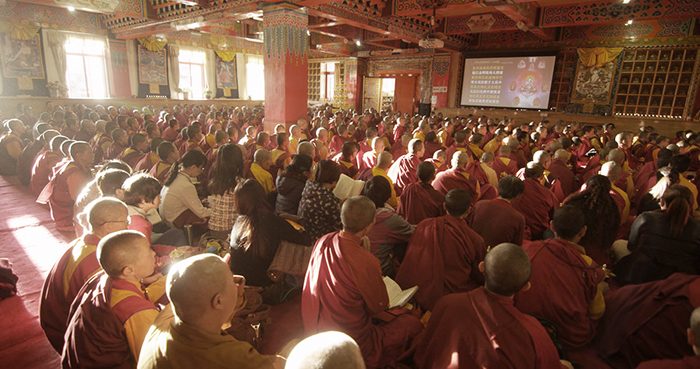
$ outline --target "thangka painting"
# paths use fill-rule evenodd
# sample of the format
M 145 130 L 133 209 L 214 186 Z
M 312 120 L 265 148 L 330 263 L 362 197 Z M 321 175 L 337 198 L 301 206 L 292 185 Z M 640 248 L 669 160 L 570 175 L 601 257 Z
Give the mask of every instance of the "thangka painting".
M 227 89 L 237 89 L 236 57 L 231 60 L 227 62 L 222 60 L 221 58 L 217 57 L 216 60 L 216 82 L 218 88 Z
M 164 85 L 168 85 L 167 72 L 166 54 L 165 49 L 159 51 L 150 51 L 140 45 L 138 47 L 139 83 L 143 84 Z
M 586 67 L 579 60 L 571 102 L 582 103 L 609 104 L 613 83 L 613 79 L 615 72 L 617 63 L 615 61 L 608 63 L 602 67 Z
M 8 78 L 45 79 L 41 48 L 39 34 L 30 40 L 18 40 L 12 39 L 8 34 L 2 33 L 2 59 L 4 76 Z

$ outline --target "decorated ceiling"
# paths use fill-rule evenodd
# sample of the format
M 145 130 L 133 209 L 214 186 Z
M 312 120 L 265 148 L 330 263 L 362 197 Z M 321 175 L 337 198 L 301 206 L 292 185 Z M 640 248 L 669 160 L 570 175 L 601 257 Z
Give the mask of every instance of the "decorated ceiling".
M 546 47 L 554 43 L 582 43 L 627 38 L 632 42 L 668 37 L 697 39 L 700 34 L 700 0 L 612 0 L 608 1 L 568 0 L 337 0 L 286 0 L 295 5 L 308 8 L 309 49 L 313 55 L 382 56 L 417 52 L 419 41 L 428 37 L 441 39 L 444 44 L 438 51 L 459 52 L 471 50 L 522 47 Z M 0 9 L 0 16 L 4 21 L 37 23 L 45 27 L 77 29 L 84 32 L 109 33 L 113 38 L 130 39 L 152 36 L 181 40 L 183 33 L 197 33 L 240 43 L 261 43 L 263 39 L 263 8 L 280 2 L 274 0 L 19 0 L 6 2 Z

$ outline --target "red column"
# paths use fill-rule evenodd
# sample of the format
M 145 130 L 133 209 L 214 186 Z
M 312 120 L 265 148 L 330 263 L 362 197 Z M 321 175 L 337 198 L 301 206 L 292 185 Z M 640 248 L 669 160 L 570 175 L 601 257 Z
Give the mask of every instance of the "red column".
M 308 49 L 308 37 L 307 33 L 308 17 L 306 10 L 291 4 L 284 3 L 263 7 L 264 49 L 265 85 L 265 129 L 269 132 L 273 132 L 275 124 L 284 124 L 288 127 L 299 119 L 307 117 L 308 71 L 307 67 Z

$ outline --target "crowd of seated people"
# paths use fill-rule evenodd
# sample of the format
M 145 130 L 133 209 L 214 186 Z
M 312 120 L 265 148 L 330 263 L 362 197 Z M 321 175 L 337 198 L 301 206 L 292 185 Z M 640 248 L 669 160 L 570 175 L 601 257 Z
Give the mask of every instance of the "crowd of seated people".
M 582 348 L 595 352 L 613 368 L 699 367 L 700 362 L 700 266 L 700 220 L 696 220 L 700 174 L 700 144 L 694 131 L 680 132 L 672 139 L 647 126 L 636 132 L 617 132 L 614 123 L 597 126 L 568 122 L 516 122 L 509 118 L 422 116 L 369 109 L 363 112 L 335 109 L 329 105 L 309 107 L 307 118 L 266 131 L 264 108 L 179 104 L 168 108 L 47 104 L 37 119 L 30 107 L 18 107 L 17 118 L 5 120 L 0 135 L 0 175 L 15 176 L 46 206 L 58 230 L 77 236 L 51 270 L 42 289 L 40 323 L 65 367 L 189 368 L 194 367 L 276 368 L 289 367 L 368 368 L 402 367 L 429 368 L 576 368 L 570 353 Z M 279 305 L 301 315 L 304 331 L 275 355 L 260 355 L 255 339 L 231 329 L 271 304 L 281 304 L 300 294 L 301 305 Z M 419 286 L 411 301 L 398 303 L 383 278 L 394 278 L 403 290 Z M 267 331 L 283 328 L 272 322 Z

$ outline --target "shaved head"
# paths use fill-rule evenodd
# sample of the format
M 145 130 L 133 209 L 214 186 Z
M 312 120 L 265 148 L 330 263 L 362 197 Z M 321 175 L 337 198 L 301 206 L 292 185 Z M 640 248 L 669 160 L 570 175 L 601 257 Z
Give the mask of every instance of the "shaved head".
M 92 151 L 92 147 L 87 143 L 83 141 L 75 141 L 70 144 L 69 152 L 71 159 L 75 160 L 76 155 L 87 151 Z
M 619 149 L 613 149 L 608 153 L 607 158 L 608 161 L 612 161 L 619 165 L 622 165 L 625 159 L 625 155 L 623 151 Z
M 225 291 L 228 279 L 232 279 L 233 275 L 228 265 L 218 256 L 211 254 L 201 254 L 186 259 L 175 264 L 169 273 L 166 284 L 166 293 L 173 306 L 175 314 L 183 321 L 188 322 L 194 317 L 201 315 L 206 311 L 213 297 Z
M 307 155 L 312 158 L 316 157 L 315 156 L 315 147 L 311 142 L 305 141 L 300 143 L 299 144 L 297 148 L 297 154 L 303 154 Z
M 545 162 L 551 161 L 551 155 L 546 151 L 542 150 L 538 150 L 533 156 L 533 161 L 542 164 L 543 166 Z
M 494 161 L 494 157 L 493 153 L 487 151 L 483 153 L 480 159 L 481 162 L 484 163 L 489 163 Z
M 381 151 L 377 157 L 377 162 L 376 166 L 382 169 L 386 169 L 390 167 L 392 163 L 393 159 L 392 154 L 386 151 Z
M 308 368 L 319 369 L 365 369 L 364 361 L 359 347 L 351 337 L 344 333 L 335 331 L 329 331 L 314 335 L 305 339 L 295 346 L 287 359 L 285 369 L 304 369 Z
M 96 255 L 100 265 L 110 277 L 117 279 L 122 277 L 124 269 L 125 268 L 136 263 L 142 255 L 141 250 L 145 244 L 150 250 L 150 244 L 144 235 L 138 231 L 128 230 L 115 232 L 110 234 L 101 239 L 97 247 Z
M 600 170 L 600 174 L 609 178 L 611 182 L 615 182 L 620 178 L 622 171 L 622 167 L 613 161 L 608 161 L 602 165 Z
M 554 155 L 554 159 L 556 159 L 565 162 L 568 160 L 569 156 L 569 152 L 563 149 L 559 149 L 555 151 Z
M 417 168 L 417 174 L 420 181 L 426 183 L 430 183 L 434 177 L 436 171 L 435 166 L 433 163 L 425 161 L 420 163 Z
M 700 336 L 700 307 L 696 308 L 695 308 L 691 314 L 690 321 L 690 327 L 697 340 Z
M 106 222 L 120 219 L 118 215 L 123 214 L 123 220 L 126 220 L 128 215 L 128 210 L 126 204 L 116 198 L 110 197 L 102 197 L 104 198 L 99 198 L 93 201 L 86 207 L 85 212 L 87 215 L 87 220 L 91 227 L 91 230 L 96 228 L 102 225 Z
M 374 203 L 368 198 L 364 196 L 356 196 L 347 199 L 344 203 L 341 210 L 341 219 L 345 231 L 352 233 L 358 233 L 374 222 L 375 218 L 375 212 L 376 208 Z
M 470 156 L 464 152 L 460 151 L 456 151 L 452 158 L 451 162 L 453 170 L 454 169 L 464 169 L 469 162 Z
M 422 141 L 419 139 L 413 139 L 409 142 L 408 147 L 408 149 L 410 153 L 416 154 L 423 150 L 424 145 Z
M 259 164 L 262 163 L 267 160 L 271 160 L 271 153 L 267 150 L 263 148 L 262 148 L 255 150 L 254 158 L 254 162 Z
M 486 255 L 484 261 L 484 265 L 485 287 L 492 292 L 502 296 L 511 296 L 522 289 L 526 285 L 530 278 L 531 274 L 531 267 L 530 260 L 527 254 L 520 246 L 510 243 L 502 243 L 491 249 Z

